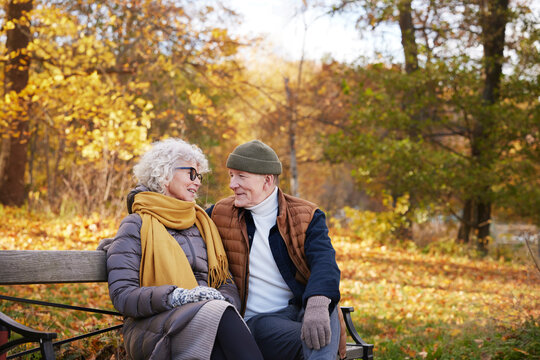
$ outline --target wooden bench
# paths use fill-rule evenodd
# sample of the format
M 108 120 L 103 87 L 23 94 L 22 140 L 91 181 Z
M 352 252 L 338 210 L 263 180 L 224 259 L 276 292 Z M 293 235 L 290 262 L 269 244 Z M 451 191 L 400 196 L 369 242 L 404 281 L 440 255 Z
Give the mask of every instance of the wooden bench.
M 66 251 L 0 250 L 0 285 L 44 284 L 65 283 L 91 283 L 107 281 L 106 264 L 106 253 L 102 251 Z M 57 333 L 38 331 L 20 324 L 0 311 L 0 359 L 4 358 L 7 351 L 21 344 L 28 343 L 38 343 L 40 346 L 23 353 L 40 351 L 43 359 L 48 360 L 55 359 L 54 348 L 74 340 L 121 328 L 122 324 L 91 332 L 69 339 L 54 341 L 57 337 Z M 341 307 L 344 317 L 348 332 L 354 343 L 347 344 L 347 359 L 373 359 L 373 345 L 365 343 L 358 334 L 351 319 L 352 307 Z M 120 315 L 119 313 L 107 310 L 91 309 L 60 304 L 51 305 L 44 302 L 27 299 L 20 299 L 0 294 L 0 300 L 20 301 L 33 304 L 55 306 L 114 315 Z M 21 335 L 10 342 L 6 335 L 10 331 Z M 9 359 L 23 354 L 19 354 L 7 356 Z

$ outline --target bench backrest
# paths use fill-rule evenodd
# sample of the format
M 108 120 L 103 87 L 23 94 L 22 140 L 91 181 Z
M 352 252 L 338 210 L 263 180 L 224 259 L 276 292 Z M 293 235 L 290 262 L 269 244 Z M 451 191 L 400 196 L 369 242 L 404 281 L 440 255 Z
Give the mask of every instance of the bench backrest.
M 37 284 L 60 283 L 107 282 L 106 259 L 106 251 L 76 251 L 70 250 L 64 251 L 42 250 L 0 250 L 0 285 Z M 342 308 L 349 333 L 354 339 L 356 344 L 347 344 L 347 358 L 373 360 L 373 345 L 365 343 L 356 332 L 350 314 L 353 308 Z M 44 359 L 54 359 L 52 340 L 57 336 L 53 333 L 42 333 L 16 323 L 4 315 L 0 320 L 0 325 L 3 324 L 19 334 L 22 328 L 23 334 L 28 328 L 32 334 L 32 341 L 40 341 Z M 84 335 L 86 337 L 123 326 L 118 325 Z M 68 342 L 81 337 L 79 336 L 62 342 Z M 42 340 L 43 335 L 47 337 L 46 341 Z M 8 319 L 2 323 L 2 318 Z
M 0 250 L 0 285 L 31 284 L 64 283 L 99 282 L 107 282 L 106 259 L 106 251 L 75 251 L 71 250 L 59 251 L 48 250 L 44 251 L 38 250 Z

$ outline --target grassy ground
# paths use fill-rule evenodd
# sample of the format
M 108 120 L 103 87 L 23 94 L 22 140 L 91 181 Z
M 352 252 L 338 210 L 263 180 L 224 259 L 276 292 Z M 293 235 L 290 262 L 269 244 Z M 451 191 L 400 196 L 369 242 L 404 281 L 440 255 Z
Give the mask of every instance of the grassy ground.
M 540 276 L 532 266 L 454 256 L 426 254 L 421 251 L 370 245 L 352 239 L 346 235 L 333 235 L 334 244 L 338 252 L 338 261 L 342 270 L 342 304 L 354 306 L 356 310 L 353 318 L 361 335 L 374 344 L 376 359 L 540 359 Z
M 487 259 L 473 259 L 463 256 L 437 255 L 418 250 L 369 244 L 353 237 L 344 230 L 332 236 L 342 274 L 342 305 L 353 306 L 355 310 L 353 317 L 359 333 L 366 341 L 375 344 L 375 359 L 540 359 L 540 275 L 531 264 L 504 262 Z M 39 215 L 20 215 L 19 211 L 0 209 L 4 220 L 0 227 L 0 249 L 95 249 L 99 238 L 114 235 L 116 224 L 112 221 L 102 221 L 99 216 L 61 220 Z M 88 316 L 84 313 L 53 309 L 49 311 L 39 307 L 0 301 L 0 310 L 29 326 L 60 332 L 59 338 L 76 335 L 80 330 L 90 330 L 116 324 L 120 321 L 105 315 Z M 1 294 L 94 307 L 112 309 L 105 284 L 50 285 L 0 287 Z M 120 334 L 107 334 L 64 346 L 58 359 L 124 359 Z

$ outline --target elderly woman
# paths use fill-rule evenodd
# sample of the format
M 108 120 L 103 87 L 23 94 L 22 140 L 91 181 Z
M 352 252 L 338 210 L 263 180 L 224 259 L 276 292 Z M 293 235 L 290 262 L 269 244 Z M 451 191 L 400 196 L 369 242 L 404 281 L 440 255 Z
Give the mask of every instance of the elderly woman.
M 126 351 L 129 359 L 263 359 L 248 329 L 236 309 L 240 303 L 238 291 L 230 276 L 227 259 L 216 227 L 204 210 L 194 203 L 204 173 L 208 172 L 208 163 L 200 148 L 178 139 L 168 139 L 154 144 L 134 168 L 134 174 L 140 185 L 128 195 L 128 215 L 122 222 L 116 236 L 107 249 L 107 263 L 109 294 L 116 309 L 125 316 L 123 331 Z

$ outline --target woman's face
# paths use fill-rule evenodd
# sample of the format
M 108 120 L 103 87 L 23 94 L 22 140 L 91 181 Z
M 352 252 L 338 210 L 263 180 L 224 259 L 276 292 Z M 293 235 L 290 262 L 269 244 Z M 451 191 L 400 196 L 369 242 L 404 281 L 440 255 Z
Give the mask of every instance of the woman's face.
M 183 201 L 194 201 L 198 190 L 201 184 L 201 181 L 198 176 L 193 180 L 190 179 L 190 169 L 175 169 L 173 172 L 173 176 L 170 182 L 165 185 L 165 195 L 167 195 Z M 193 168 L 198 174 L 198 167 L 195 162 L 178 161 L 175 165 L 176 168 L 180 167 Z

